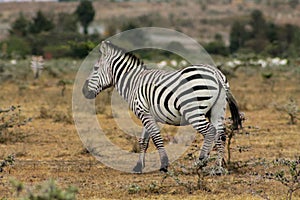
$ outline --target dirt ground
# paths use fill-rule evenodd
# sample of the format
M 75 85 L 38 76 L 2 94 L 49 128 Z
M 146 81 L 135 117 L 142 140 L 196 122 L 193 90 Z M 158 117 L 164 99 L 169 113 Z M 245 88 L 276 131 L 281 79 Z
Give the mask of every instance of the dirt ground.
M 4 172 L 0 172 L 0 199 L 14 199 L 18 197 L 17 192 L 10 183 L 12 179 L 21 181 L 29 188 L 53 178 L 62 189 L 72 185 L 78 189 L 77 199 L 236 199 L 285 199 L 288 188 L 277 181 L 264 178 L 266 172 L 278 169 L 271 164 L 274 159 L 294 159 L 300 156 L 300 121 L 295 125 L 288 124 L 289 118 L 286 113 L 280 111 L 275 107 L 286 104 L 290 96 L 300 103 L 300 83 L 299 74 L 288 71 L 276 71 L 270 81 L 263 78 L 260 71 L 254 70 L 240 70 L 235 78 L 230 78 L 232 91 L 245 115 L 244 130 L 233 138 L 231 146 L 232 164 L 228 174 L 221 176 L 205 176 L 202 183 L 207 189 L 197 189 L 197 175 L 193 173 L 185 173 L 178 166 L 182 165 L 189 166 L 192 161 L 186 158 L 193 152 L 196 156 L 200 151 L 195 151 L 192 147 L 178 160 L 171 164 L 170 171 L 178 175 L 168 176 L 157 171 L 144 174 L 132 174 L 118 171 L 105 166 L 86 151 L 78 135 L 72 120 L 72 84 L 67 84 L 63 97 L 61 94 L 62 86 L 57 85 L 60 79 L 43 77 L 39 80 L 27 80 L 27 87 L 22 87 L 14 81 L 1 82 L 0 99 L 2 109 L 15 105 L 21 105 L 21 116 L 33 119 L 24 126 L 9 129 L 12 138 L 0 144 L 0 161 L 12 153 L 16 160 L 13 166 L 4 167 Z M 133 148 L 134 138 L 122 137 L 121 131 L 116 131 L 109 136 L 115 142 L 129 149 Z M 110 110 L 107 105 L 98 105 L 100 112 L 97 117 L 105 124 L 113 126 L 117 129 L 109 116 Z M 300 199 L 300 191 L 295 191 L 292 199 Z M 74 80 L 74 74 L 67 74 L 64 78 Z M 108 93 L 98 97 L 100 104 Z M 200 135 L 193 146 L 202 141 Z M 289 170 L 281 166 L 281 170 Z M 169 127 L 165 132 L 173 128 Z

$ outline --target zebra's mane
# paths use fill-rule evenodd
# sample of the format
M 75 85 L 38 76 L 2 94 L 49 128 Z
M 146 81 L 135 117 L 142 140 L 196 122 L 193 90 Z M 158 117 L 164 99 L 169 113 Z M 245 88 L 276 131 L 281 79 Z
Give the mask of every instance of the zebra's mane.
M 127 56 L 131 59 L 135 61 L 136 64 L 137 62 L 137 66 L 141 66 L 144 67 L 144 65 L 143 61 L 134 54 L 130 52 L 129 52 L 126 50 L 108 41 L 107 40 L 106 44 L 115 51 L 121 52 L 119 53 L 122 55 L 126 54 L 124 55 Z

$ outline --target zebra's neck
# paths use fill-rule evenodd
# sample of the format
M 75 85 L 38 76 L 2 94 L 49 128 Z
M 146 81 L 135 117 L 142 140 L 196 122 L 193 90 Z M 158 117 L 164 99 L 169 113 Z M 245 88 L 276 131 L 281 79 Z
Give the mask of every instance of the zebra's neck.
M 120 56 L 120 57 L 114 61 L 113 60 L 112 72 L 114 83 L 114 85 L 120 95 L 128 102 L 129 99 L 133 89 L 138 80 L 137 78 L 140 73 L 145 70 L 145 67 L 142 61 L 132 54 L 130 53 L 125 53 L 121 55 Z

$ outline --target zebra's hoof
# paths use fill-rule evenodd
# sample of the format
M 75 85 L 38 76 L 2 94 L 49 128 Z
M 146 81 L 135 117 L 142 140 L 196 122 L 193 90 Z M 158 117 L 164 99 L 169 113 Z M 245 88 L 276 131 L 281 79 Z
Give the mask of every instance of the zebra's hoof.
M 197 168 L 202 168 L 206 166 L 207 166 L 208 160 L 209 159 L 199 159 L 195 164 Z
M 168 172 L 168 168 L 166 167 L 161 167 L 159 171 L 162 172 L 167 173 Z
M 142 167 L 143 169 L 142 164 L 138 163 L 137 163 L 135 167 L 133 168 L 133 172 L 136 173 L 142 173 Z
M 228 174 L 228 172 L 225 168 L 217 166 L 210 171 L 210 175 L 215 176 L 220 176 Z

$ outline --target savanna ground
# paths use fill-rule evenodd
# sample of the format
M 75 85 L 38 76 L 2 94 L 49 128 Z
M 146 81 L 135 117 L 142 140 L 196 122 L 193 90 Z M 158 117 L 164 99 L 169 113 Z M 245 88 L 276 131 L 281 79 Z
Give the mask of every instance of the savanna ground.
M 157 171 L 144 174 L 133 174 L 122 172 L 106 167 L 89 154 L 81 142 L 72 119 L 72 92 L 75 75 L 81 61 L 58 60 L 46 61 L 46 69 L 38 80 L 34 80 L 29 65 L 29 59 L 13 65 L 6 61 L 2 61 L 2 75 L 6 80 L 2 80 L 0 93 L 1 109 L 20 105 L 20 120 L 32 119 L 23 126 L 8 128 L 2 138 L 0 146 L 0 160 L 4 160 L 9 155 L 15 155 L 15 161 L 13 165 L 4 167 L 0 175 L 0 199 L 14 199 L 25 194 L 23 190 L 19 195 L 17 189 L 12 186 L 11 180 L 17 180 L 22 182 L 29 188 L 53 178 L 60 187 L 65 188 L 72 185 L 78 188 L 77 199 L 285 199 L 288 188 L 277 181 L 266 178 L 266 173 L 275 172 L 279 170 L 286 170 L 288 175 L 288 168 L 284 166 L 277 167 L 271 162 L 277 159 L 295 159 L 300 156 L 300 125 L 288 125 L 289 117 L 285 112 L 279 111 L 278 106 L 286 105 L 291 97 L 299 103 L 300 95 L 300 78 L 299 63 L 275 69 L 261 69 L 248 66 L 240 67 L 230 79 L 231 88 L 246 118 L 243 131 L 235 134 L 231 146 L 231 165 L 228 165 L 228 174 L 221 176 L 206 176 L 201 179 L 202 189 L 197 189 L 198 174 L 186 169 L 193 166 L 193 157 L 198 157 L 202 136 L 197 137 L 194 143 L 182 157 L 170 165 L 171 174 L 167 176 Z M 97 106 L 98 119 L 107 125 L 107 133 L 112 141 L 130 150 L 135 148 L 135 138 L 124 135 L 113 121 L 109 104 L 109 90 L 101 94 L 97 100 Z M 300 191 L 295 191 L 292 199 L 300 199 Z M 175 128 L 170 127 L 163 130 L 164 135 Z M 272 73 L 271 77 L 265 75 Z

